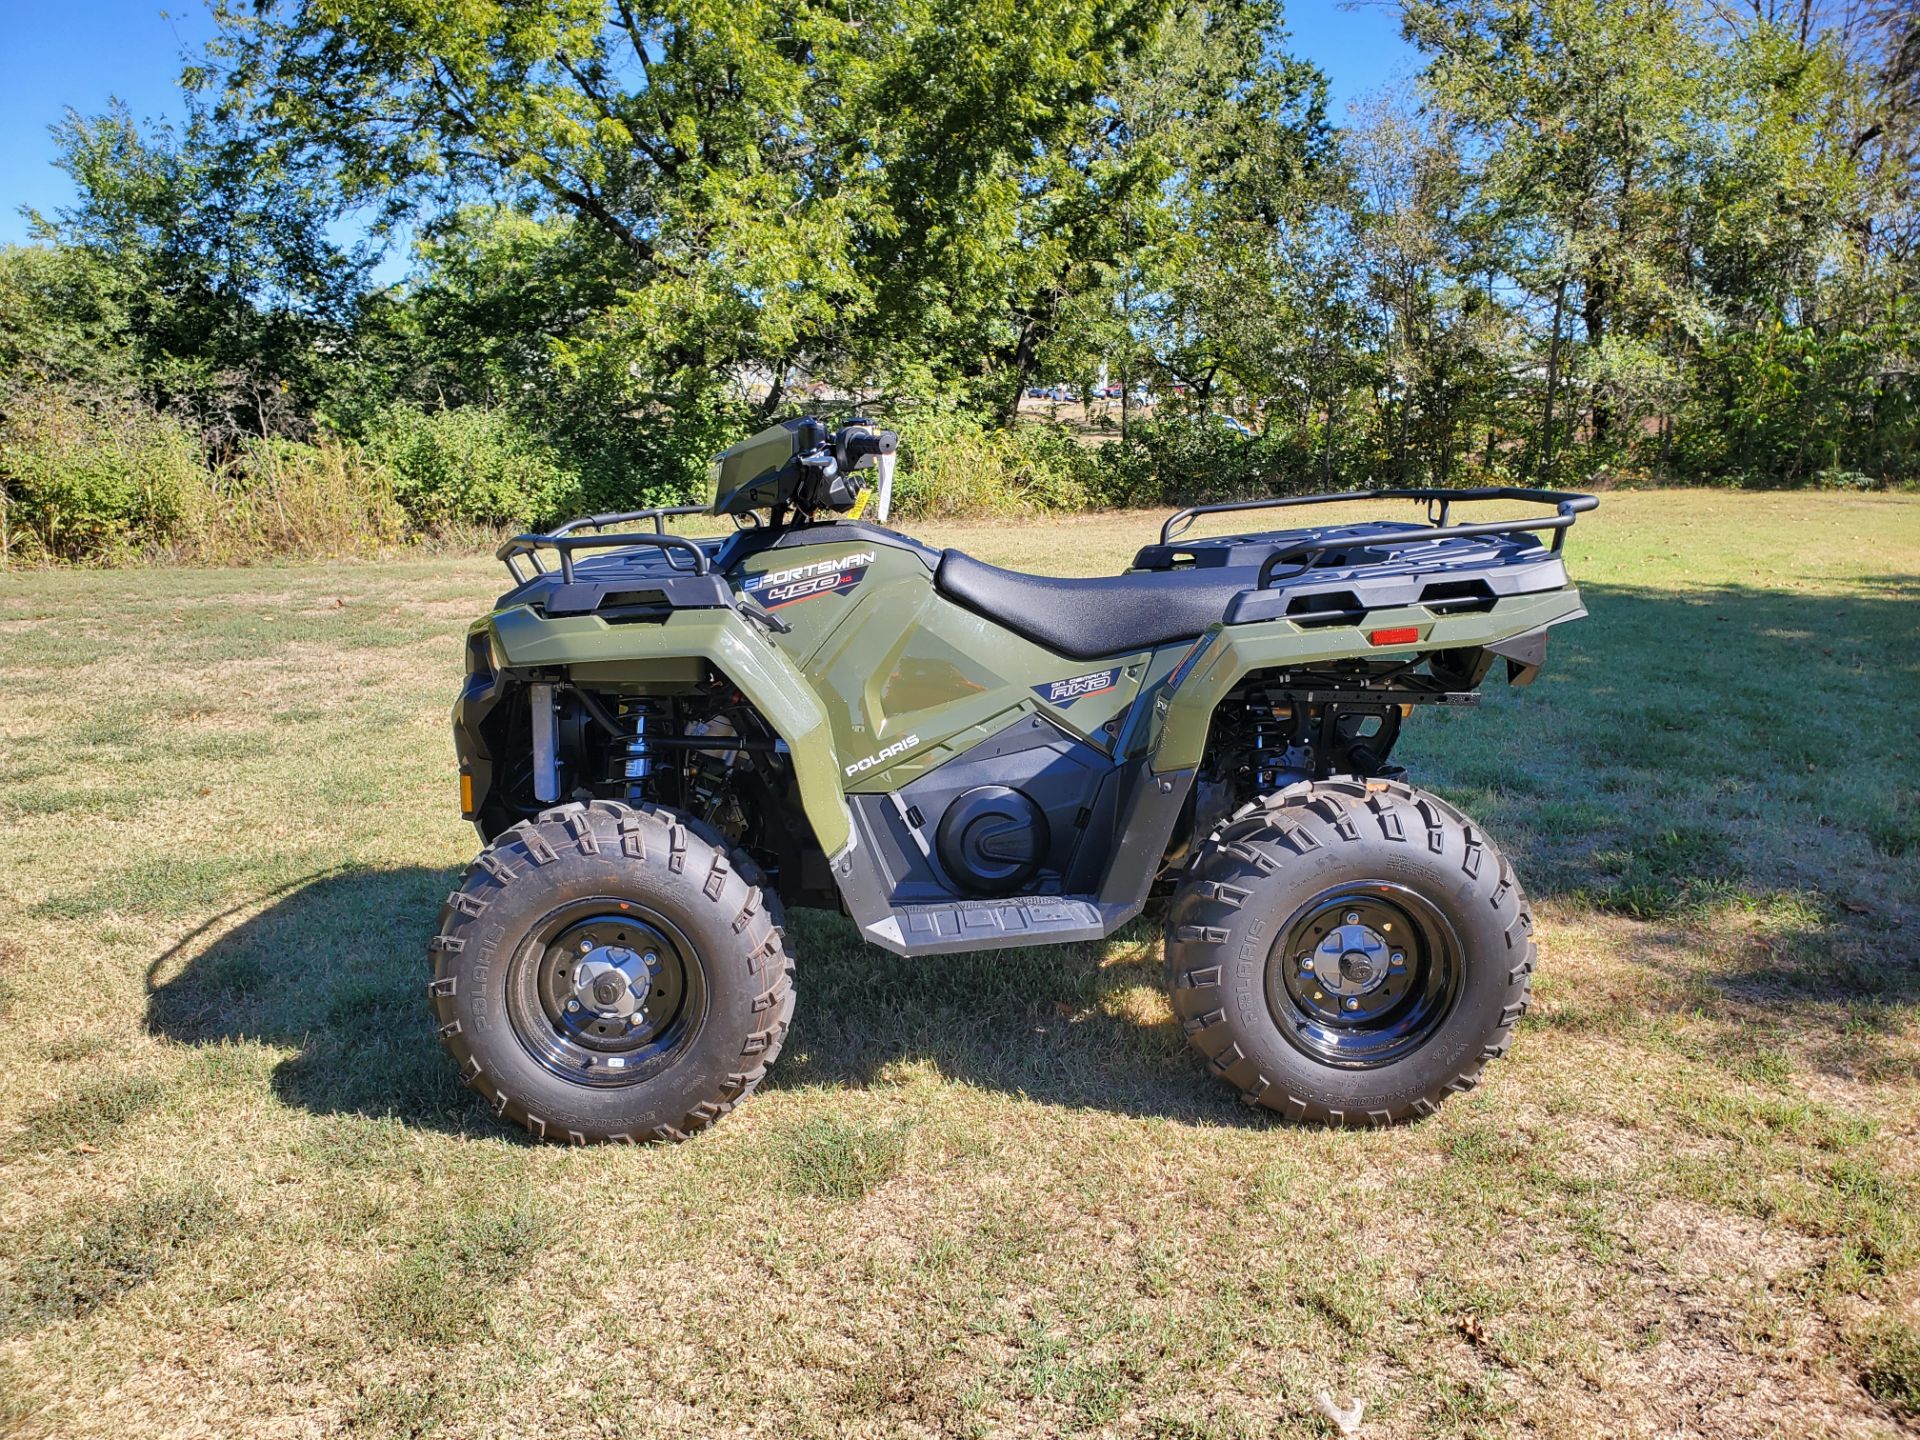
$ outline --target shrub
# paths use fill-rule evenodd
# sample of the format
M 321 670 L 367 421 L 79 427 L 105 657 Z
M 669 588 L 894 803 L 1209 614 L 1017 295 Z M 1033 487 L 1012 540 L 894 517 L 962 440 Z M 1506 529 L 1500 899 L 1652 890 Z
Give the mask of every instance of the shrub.
M 113 561 L 195 530 L 208 508 L 208 479 L 194 438 L 177 420 L 123 395 L 49 386 L 22 390 L 6 397 L 0 420 L 0 492 L 4 492 L 4 549 L 54 559 Z
M 367 434 L 367 452 L 391 474 L 394 499 L 417 525 L 429 529 L 455 525 L 522 527 L 556 519 L 577 506 L 579 478 L 561 464 L 552 450 L 505 411 L 473 407 L 427 412 L 408 404 L 395 404 L 376 417 Z
M 1024 424 L 1015 428 L 1011 437 L 1021 457 L 1024 493 L 1034 509 L 1073 510 L 1109 505 L 1110 472 L 1104 458 L 1108 450 L 1106 443 L 1088 444 L 1067 427 L 1054 424 Z
M 1011 514 L 1083 508 L 1091 502 L 1103 476 L 1097 452 L 1081 444 L 1063 427 L 1035 424 L 1008 430 L 989 427 L 964 414 L 919 413 L 897 423 L 903 439 L 894 496 L 897 514 L 942 517 L 976 514 Z
M 1129 506 L 1182 505 L 1253 498 L 1314 488 L 1313 457 L 1289 435 L 1274 430 L 1245 436 L 1212 414 L 1181 414 L 1168 409 L 1134 424 L 1124 441 L 1110 449 L 1104 503 Z
M 579 494 L 570 502 L 579 510 L 603 512 L 688 503 L 702 499 L 707 493 L 707 469 L 712 456 L 763 425 L 744 406 L 718 395 L 695 395 L 650 403 L 640 410 L 612 399 L 587 412 L 557 418 L 550 435 L 566 466 L 580 476 Z
M 218 503 L 207 520 L 180 549 L 192 560 L 231 563 L 290 555 L 343 555 L 378 550 L 405 538 L 408 519 L 396 500 L 391 474 L 357 446 L 329 438 L 313 444 L 282 440 L 250 440 L 234 463 L 213 481 Z

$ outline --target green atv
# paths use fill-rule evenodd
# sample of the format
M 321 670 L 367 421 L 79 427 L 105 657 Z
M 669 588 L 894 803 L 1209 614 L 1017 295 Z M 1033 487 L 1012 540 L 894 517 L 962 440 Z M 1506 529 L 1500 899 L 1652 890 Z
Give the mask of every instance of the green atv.
M 770 428 L 715 459 L 711 505 L 583 518 L 500 547 L 515 584 L 467 634 L 465 682 L 453 714 L 464 812 L 487 843 L 447 902 L 430 949 L 434 1017 L 466 1083 L 539 1137 L 575 1142 L 681 1139 L 711 1124 L 752 1092 L 780 1051 L 794 1007 L 794 961 L 783 906 L 842 909 L 865 939 L 904 957 L 1103 938 L 1166 894 L 1165 980 L 1174 1015 L 1212 1072 L 1252 1103 L 1303 1121 L 1378 1125 L 1429 1112 L 1503 1052 L 1527 1004 L 1535 954 L 1531 911 L 1508 863 L 1484 831 L 1448 803 L 1411 786 L 1389 756 L 1415 706 L 1470 703 L 1494 664 L 1525 685 L 1542 665 L 1550 627 L 1586 613 L 1561 560 L 1563 536 L 1593 497 L 1522 489 L 1388 490 L 1202 506 L 1176 514 L 1122 575 L 1074 580 L 1010 572 L 886 529 L 895 434 L 800 419 Z M 1181 540 L 1198 517 L 1359 499 L 1424 501 L 1427 524 L 1362 523 Z M 1453 504 L 1490 498 L 1547 505 L 1518 519 L 1452 524 Z M 734 519 L 724 539 L 670 533 L 667 520 L 700 511 Z

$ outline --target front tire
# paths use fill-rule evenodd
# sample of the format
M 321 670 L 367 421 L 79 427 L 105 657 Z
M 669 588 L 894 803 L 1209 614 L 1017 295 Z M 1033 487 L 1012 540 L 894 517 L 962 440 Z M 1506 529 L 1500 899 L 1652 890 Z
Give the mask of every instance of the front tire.
M 431 1002 L 441 1040 L 468 1086 L 489 1099 L 495 1111 L 541 1138 L 576 1143 L 684 1139 L 725 1115 L 756 1088 L 781 1049 L 793 1009 L 792 962 L 776 900 L 762 890 L 757 869 L 706 827 L 668 810 L 596 801 L 559 806 L 504 831 L 475 860 L 443 908 L 439 932 L 429 946 Z
M 1379 1126 L 1433 1112 L 1448 1094 L 1473 1088 L 1485 1063 L 1506 1053 L 1513 1027 L 1528 1008 L 1535 953 L 1531 912 L 1506 860 L 1477 826 L 1442 800 L 1403 784 L 1378 780 L 1336 780 L 1295 786 L 1250 804 L 1217 830 L 1198 854 L 1174 897 L 1166 927 L 1166 981 L 1174 1013 L 1211 1071 L 1252 1103 L 1304 1122 Z

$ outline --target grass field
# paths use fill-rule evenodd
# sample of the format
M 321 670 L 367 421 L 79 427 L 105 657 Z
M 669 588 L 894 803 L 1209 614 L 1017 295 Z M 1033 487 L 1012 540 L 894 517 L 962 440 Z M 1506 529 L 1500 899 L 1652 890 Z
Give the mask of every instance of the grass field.
M 1465 712 L 1417 716 L 1397 758 L 1484 822 L 1515 858 L 1542 925 L 1537 1002 L 1510 1056 L 1432 1121 L 1379 1134 L 1295 1130 L 1248 1111 L 1191 1059 L 1158 991 L 1158 937 L 1143 923 L 1108 944 L 908 962 L 858 948 L 838 917 L 799 917 L 799 1009 L 788 1050 L 760 1096 L 709 1135 L 678 1148 L 568 1150 L 525 1143 L 458 1087 L 426 1021 L 423 943 L 475 837 L 458 819 L 447 721 L 464 623 L 502 587 L 491 561 L 0 576 L 0 1434 L 28 1436 L 1322 1435 L 1316 1392 L 1363 1399 L 1362 1436 L 1869 1436 L 1915 1426 L 1920 1396 L 1920 501 L 1890 497 L 1614 495 L 1569 544 L 1593 617 L 1559 632 L 1541 682 Z M 1123 562 L 1154 516 L 943 527 L 929 537 L 1007 564 L 1086 572 Z

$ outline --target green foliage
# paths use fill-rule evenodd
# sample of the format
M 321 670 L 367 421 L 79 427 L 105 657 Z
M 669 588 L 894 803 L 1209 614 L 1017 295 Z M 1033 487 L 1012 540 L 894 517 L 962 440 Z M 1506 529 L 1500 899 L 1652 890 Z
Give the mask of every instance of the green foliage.
M 70 113 L 55 128 L 59 167 L 70 175 L 79 199 L 50 218 L 30 215 L 37 238 L 56 245 L 83 283 L 70 287 L 58 309 L 69 329 L 111 330 L 125 348 L 125 369 L 159 408 L 190 411 L 221 443 L 298 424 L 344 376 L 345 335 L 372 258 L 365 250 L 343 251 L 328 235 L 340 205 L 329 165 L 235 130 L 229 117 L 194 104 L 189 96 L 188 118 L 180 133 L 164 126 L 144 132 L 121 104 L 94 118 Z
M 402 402 L 379 414 L 368 428 L 368 452 L 391 474 L 394 498 L 415 522 L 425 527 L 452 524 L 520 528 L 541 521 L 555 521 L 577 506 L 579 478 L 564 468 L 549 447 L 525 431 L 509 412 L 476 408 L 427 412 Z
M 1181 505 L 1243 499 L 1310 489 L 1313 478 L 1313 460 L 1293 438 L 1276 428 L 1246 436 L 1221 416 L 1209 412 L 1183 413 L 1169 408 L 1132 426 L 1125 440 L 1116 444 L 1110 493 L 1114 503 L 1134 505 Z
M 877 342 L 915 349 L 910 333 L 953 302 L 975 315 L 1017 298 L 993 267 L 1026 265 L 1002 216 L 1021 188 L 1015 161 L 1042 153 L 1084 113 L 1110 60 L 1136 39 L 1150 7 L 1070 0 L 1017 13 L 1003 0 L 954 5 L 684 0 L 637 8 L 569 3 L 537 10 L 493 0 L 449 10 L 428 0 L 392 0 L 376 8 L 215 6 L 222 33 L 200 82 L 224 81 L 220 107 L 274 140 L 274 153 L 324 156 L 346 191 L 402 209 L 427 209 L 477 183 L 546 216 L 571 219 L 590 288 L 605 283 L 602 302 L 570 320 L 551 348 L 563 367 L 623 378 L 628 402 L 716 393 L 736 366 L 775 368 L 848 346 L 872 356 Z M 908 274 L 890 238 L 912 234 L 910 254 L 989 266 L 949 302 L 924 269 Z M 877 291 L 890 273 L 917 287 L 890 304 Z
M 110 268 L 91 252 L 78 247 L 37 245 L 0 247 L 0 380 L 15 387 L 52 384 L 107 385 L 131 381 L 126 301 Z
M 1695 392 L 1690 399 L 1681 460 L 1692 473 L 1724 477 L 1729 483 L 1859 488 L 1859 481 L 1842 478 L 1865 471 L 1912 477 L 1920 470 L 1920 390 L 1907 367 L 1920 356 L 1920 300 L 1904 298 L 1893 319 L 1867 329 L 1790 326 L 1777 319 L 1715 337 L 1703 347 L 1695 367 Z
M 247 558 L 285 547 L 334 554 L 461 527 L 497 528 L 697 497 L 709 455 L 778 416 L 878 397 L 906 434 L 901 511 L 944 515 L 1227 498 L 1316 485 L 1643 481 L 1861 489 L 1920 482 L 1919 19 L 1881 6 L 1841 33 L 1728 17 L 1694 0 L 1409 0 L 1403 23 L 1427 61 L 1410 95 L 1375 99 L 1344 129 L 1327 123 L 1325 77 L 1289 54 L 1279 0 L 964 0 L 526 5 L 395 0 L 347 7 L 218 0 L 218 38 L 188 73 L 184 123 L 143 128 L 120 106 L 55 127 L 76 203 L 33 222 L 36 244 L 0 250 L 0 421 L 8 556 Z M 1147 387 L 1156 402 L 1116 406 L 1119 436 L 1076 410 L 1073 435 L 1016 413 L 1032 380 Z M 417 239 L 405 282 L 374 288 L 376 247 L 403 222 Z M 1250 438 L 1208 417 L 1253 416 Z
M 1792 29 L 1759 16 L 1737 27 L 1689 0 L 1626 7 L 1607 0 L 1470 0 L 1459 4 L 1420 1 L 1407 7 L 1407 31 L 1429 54 L 1421 96 L 1445 143 L 1461 147 L 1456 202 L 1427 208 L 1440 242 L 1425 289 L 1478 279 L 1490 301 L 1506 288 L 1510 384 L 1485 392 L 1469 415 L 1483 426 L 1486 463 L 1516 451 L 1525 476 L 1578 481 L 1600 469 L 1713 482 L 1799 484 L 1822 470 L 1853 469 L 1887 481 L 1913 477 L 1920 396 L 1913 384 L 1915 250 L 1911 173 L 1886 159 L 1892 136 L 1911 137 L 1920 106 L 1888 81 L 1911 70 L 1912 21 L 1887 31 L 1880 55 L 1815 28 Z
M 554 417 L 553 442 L 579 476 L 578 507 L 594 511 L 627 510 L 646 506 L 687 503 L 702 498 L 706 488 L 706 470 L 712 456 L 761 425 L 745 404 L 712 390 L 677 396 L 660 396 L 633 412 L 590 407 L 573 416 Z
M 1063 427 L 1032 423 L 1005 430 L 964 412 L 918 412 L 898 422 L 903 438 L 894 490 L 894 508 L 899 515 L 937 517 L 984 513 L 1013 514 L 1078 509 L 1106 502 L 1108 479 L 1100 450 L 1086 446 Z
M 164 541 L 191 530 L 203 516 L 206 498 L 205 475 L 193 436 L 177 421 L 118 395 L 84 395 L 62 387 L 41 386 L 10 396 L 0 417 L 0 491 L 7 551 L 58 559 L 115 558 L 145 541 Z

